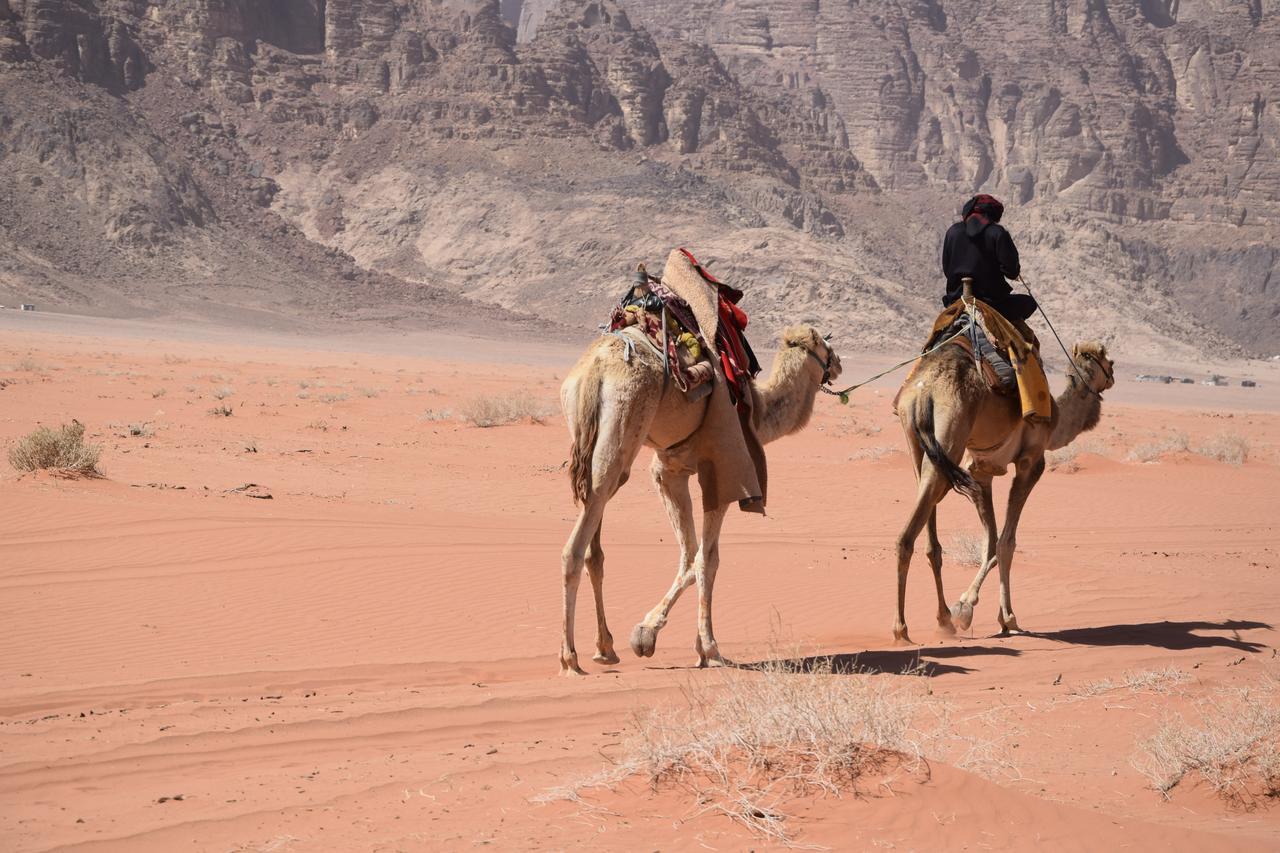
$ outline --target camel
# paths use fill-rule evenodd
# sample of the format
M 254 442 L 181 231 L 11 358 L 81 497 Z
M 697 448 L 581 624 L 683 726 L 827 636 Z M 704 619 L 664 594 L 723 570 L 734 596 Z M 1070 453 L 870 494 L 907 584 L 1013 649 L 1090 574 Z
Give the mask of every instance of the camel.
M 904 613 L 907 576 L 916 540 L 922 528 L 928 528 L 928 556 L 937 589 L 939 626 L 950 635 L 970 627 L 982 582 L 995 564 L 999 564 L 1001 636 L 1020 631 L 1011 601 L 1010 576 L 1019 519 L 1026 501 L 1045 469 L 1045 451 L 1060 449 L 1097 424 L 1101 411 L 1102 392 L 1114 386 L 1114 364 L 1100 343 L 1079 343 L 1074 347 L 1068 387 L 1055 399 L 1049 423 L 1033 423 L 1023 419 L 1017 398 L 1001 396 L 988 388 L 972 356 L 960 347 L 948 345 L 923 357 L 900 391 L 896 406 L 917 473 L 918 489 L 914 510 L 897 541 L 898 569 L 897 615 L 893 631 L 897 643 L 910 643 Z M 950 487 L 974 500 L 987 539 L 983 564 L 970 586 L 953 607 L 946 606 L 941 574 L 942 552 L 937 533 L 936 506 Z M 992 495 L 992 477 L 1005 474 L 1008 464 L 1016 466 L 1004 526 L 998 535 Z M 967 471 L 958 464 L 967 451 L 970 461 Z
M 679 445 L 701 425 L 707 399 L 691 402 L 665 377 L 660 355 L 644 346 L 630 347 L 618 336 L 606 335 L 592 343 L 562 384 L 561 398 L 572 441 L 571 479 L 581 510 L 562 554 L 563 588 L 563 628 L 560 668 L 561 675 L 582 675 L 574 642 L 575 605 L 582 568 L 586 566 L 594 592 L 597 621 L 595 662 L 614 665 L 619 660 L 606 622 L 603 598 L 604 552 L 601 547 L 602 520 L 607 503 L 629 478 L 631 466 L 643 445 L 656 449 L 650 472 L 667 511 L 680 552 L 676 577 L 667 593 L 633 630 L 629 645 L 640 658 L 653 655 L 658 634 L 683 591 L 696 582 L 700 594 L 696 646 L 699 667 L 724 663 L 712 630 L 712 592 L 719 562 L 719 537 L 728 505 L 703 513 L 702 537 L 699 544 L 688 481 L 700 462 Z M 768 380 L 753 384 L 755 432 L 763 444 L 800 430 L 809 422 L 818 388 L 840 375 L 840 360 L 825 338 L 809 326 L 786 328 Z

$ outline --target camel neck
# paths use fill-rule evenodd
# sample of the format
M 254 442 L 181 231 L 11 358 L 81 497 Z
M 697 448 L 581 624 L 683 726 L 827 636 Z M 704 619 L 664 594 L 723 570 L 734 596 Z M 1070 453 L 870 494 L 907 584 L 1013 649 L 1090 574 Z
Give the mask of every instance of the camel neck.
M 1048 450 L 1060 449 L 1070 443 L 1082 433 L 1093 429 L 1098 423 L 1101 412 L 1101 397 L 1082 384 L 1071 383 L 1057 398 L 1058 410 L 1058 418 L 1048 443 Z
M 808 422 L 811 416 L 817 391 L 817 382 L 807 364 L 810 360 L 804 350 L 794 347 L 785 347 L 775 358 L 773 369 L 768 379 L 757 387 L 761 400 L 761 415 L 757 432 L 762 443 L 767 443 L 802 429 Z

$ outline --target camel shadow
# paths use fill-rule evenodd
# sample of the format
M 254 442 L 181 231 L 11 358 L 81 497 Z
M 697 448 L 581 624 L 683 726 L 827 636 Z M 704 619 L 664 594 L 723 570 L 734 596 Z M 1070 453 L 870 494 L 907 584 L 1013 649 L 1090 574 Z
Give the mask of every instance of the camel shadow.
M 1029 636 L 1072 644 L 1096 646 L 1151 646 L 1176 651 L 1215 648 L 1227 648 L 1256 654 L 1269 646 L 1241 639 L 1238 631 L 1260 629 L 1272 630 L 1273 626 L 1263 622 L 1240 620 L 1227 620 L 1219 622 L 1204 621 L 1158 622 L 1113 625 L 1042 632 L 1028 632 Z M 1233 631 L 1234 637 L 1204 636 L 1194 631 Z
M 896 650 L 870 651 L 733 663 L 735 668 L 748 670 L 794 672 L 798 673 L 829 672 L 836 674 L 898 674 L 931 677 L 946 674 L 964 674 L 975 672 L 974 668 L 956 663 L 942 663 L 939 659 L 991 656 L 1017 657 L 1021 654 L 1020 650 L 1004 646 L 966 646 L 958 645 Z

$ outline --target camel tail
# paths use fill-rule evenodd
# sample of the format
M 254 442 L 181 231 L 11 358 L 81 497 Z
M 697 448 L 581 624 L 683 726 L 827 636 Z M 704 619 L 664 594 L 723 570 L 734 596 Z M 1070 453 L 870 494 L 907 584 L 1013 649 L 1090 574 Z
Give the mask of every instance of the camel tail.
M 934 415 L 934 404 L 931 397 L 925 396 L 918 398 L 911 417 L 911 426 L 924 453 L 946 480 L 952 489 L 976 502 L 980 495 L 980 488 L 973 476 L 952 460 L 938 440 L 935 432 Z
M 602 382 L 599 376 L 588 376 L 578 383 L 573 403 L 576 407 L 573 417 L 572 442 L 569 465 L 569 476 L 575 504 L 585 503 L 590 495 L 592 486 L 592 462 L 599 431 L 599 414 Z

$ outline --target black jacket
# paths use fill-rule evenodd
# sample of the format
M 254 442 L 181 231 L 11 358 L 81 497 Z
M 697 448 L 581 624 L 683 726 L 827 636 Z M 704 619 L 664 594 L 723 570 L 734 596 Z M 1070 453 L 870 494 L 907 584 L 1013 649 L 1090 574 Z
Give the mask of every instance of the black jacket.
M 1016 278 L 1020 272 L 1018 252 L 1008 232 L 997 223 L 991 223 L 975 236 L 969 238 L 964 222 L 957 222 L 946 233 L 943 246 L 942 265 L 947 284 L 944 306 L 951 304 L 960 298 L 962 291 L 961 278 L 968 277 L 974 278 L 974 295 L 1012 319 L 1026 319 L 1034 308 L 1034 301 L 1030 305 L 1030 310 L 1023 304 L 1024 298 L 1014 293 L 1005 278 Z

